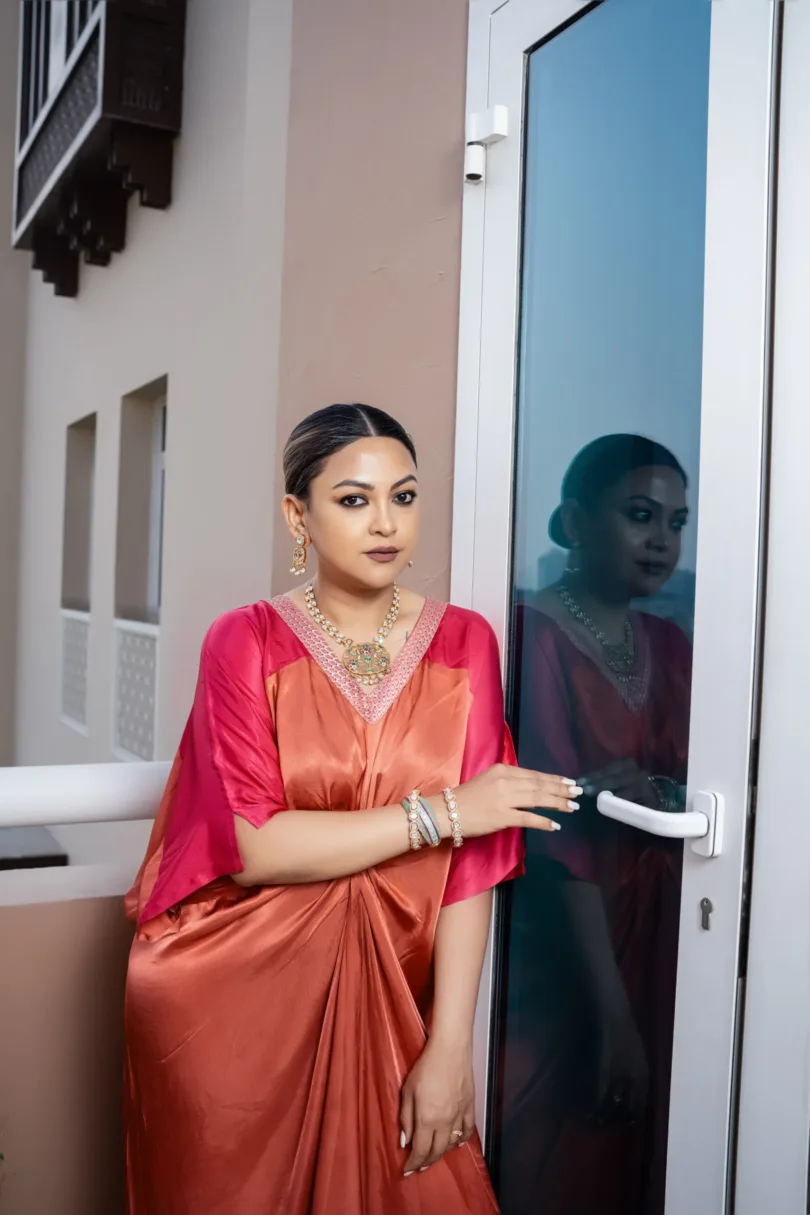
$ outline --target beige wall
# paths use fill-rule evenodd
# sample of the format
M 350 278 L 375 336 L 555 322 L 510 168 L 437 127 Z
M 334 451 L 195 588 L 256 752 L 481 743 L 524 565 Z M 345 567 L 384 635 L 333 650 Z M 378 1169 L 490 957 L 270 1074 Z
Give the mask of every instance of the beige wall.
M 96 899 L 52 905 L 0 909 L 0 1151 L 5 1157 L 6 1180 L 0 1200 L 2 1215 L 123 1215 L 123 1152 L 121 1128 L 122 995 L 130 932 L 118 899 Z
M 415 439 L 422 469 L 422 498 L 426 524 L 412 583 L 442 597 L 448 595 L 449 579 L 464 129 L 467 0 L 414 0 L 400 5 L 372 0 L 295 0 L 282 321 L 282 352 L 278 423 L 279 450 L 295 422 L 312 410 L 337 400 L 360 400 L 384 408 L 400 419 Z M 273 589 L 288 588 L 291 541 L 277 516 Z
M 203 631 L 215 616 L 232 606 L 266 596 L 270 586 L 278 345 L 292 0 L 195 0 L 188 9 L 183 135 L 176 146 L 174 204 L 164 213 L 131 204 L 127 248 L 108 268 L 83 267 L 77 300 L 57 299 L 37 274 L 29 280 L 20 628 L 18 650 L 17 763 L 89 762 L 111 759 L 114 588 L 121 398 L 166 374 L 169 384 L 163 604 L 162 608 L 157 757 L 171 756 L 188 712 Z M 66 426 L 91 413 L 97 414 L 87 738 L 60 720 L 60 575 Z
M 27 274 L 25 266 L 9 245 L 7 235 L 11 230 L 12 192 L 10 186 L 16 123 L 16 102 L 15 98 L 18 4 L 15 0 L 0 0 L 0 165 L 5 166 L 0 191 L 0 765 L 12 763 L 14 744 L 15 689 L 20 471 L 25 343 L 25 294 Z

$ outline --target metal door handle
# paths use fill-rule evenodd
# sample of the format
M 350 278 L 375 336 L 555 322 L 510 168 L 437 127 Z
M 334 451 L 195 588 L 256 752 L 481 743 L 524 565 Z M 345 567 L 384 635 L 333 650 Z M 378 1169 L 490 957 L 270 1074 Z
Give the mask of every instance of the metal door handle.
M 721 795 L 704 791 L 698 791 L 691 797 L 691 809 L 679 814 L 657 810 L 619 798 L 608 792 L 601 792 L 597 798 L 597 810 L 604 816 L 660 837 L 692 840 L 692 850 L 706 858 L 719 856 L 722 846 L 722 833 L 724 809 L 724 800 Z

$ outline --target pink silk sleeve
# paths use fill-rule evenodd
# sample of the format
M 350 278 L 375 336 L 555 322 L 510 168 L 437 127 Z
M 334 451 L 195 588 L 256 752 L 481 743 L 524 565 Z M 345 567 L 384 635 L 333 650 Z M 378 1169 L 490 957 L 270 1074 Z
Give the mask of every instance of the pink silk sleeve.
M 204 640 L 193 708 L 180 745 L 177 782 L 170 807 L 160 871 L 142 918 L 150 919 L 217 878 L 242 871 L 242 867 L 232 815 L 236 814 L 258 828 L 286 806 L 272 721 L 265 689 L 261 627 L 245 610 L 237 610 L 217 619 Z
M 511 737 L 505 722 L 500 662 L 497 641 L 491 627 L 480 617 L 475 617 L 475 627 L 470 630 L 469 668 L 472 703 L 469 713 L 460 783 L 464 783 L 499 762 L 515 765 L 516 759 Z M 470 898 L 522 873 L 524 852 L 523 835 L 519 829 L 510 829 L 487 836 L 466 840 L 460 849 L 454 849 L 443 901 L 443 906 Z

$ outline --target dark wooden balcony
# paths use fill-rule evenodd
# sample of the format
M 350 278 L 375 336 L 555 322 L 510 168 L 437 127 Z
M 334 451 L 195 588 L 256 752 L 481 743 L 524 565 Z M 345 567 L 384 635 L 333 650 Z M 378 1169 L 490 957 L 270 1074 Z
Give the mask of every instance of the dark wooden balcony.
M 137 192 L 143 205 L 164 209 L 171 202 L 173 142 L 181 127 L 183 66 L 186 0 L 21 0 L 18 135 L 15 163 L 14 245 L 33 252 L 33 264 L 61 296 L 75 296 L 79 289 L 79 262 L 105 266 L 125 247 L 129 198 Z

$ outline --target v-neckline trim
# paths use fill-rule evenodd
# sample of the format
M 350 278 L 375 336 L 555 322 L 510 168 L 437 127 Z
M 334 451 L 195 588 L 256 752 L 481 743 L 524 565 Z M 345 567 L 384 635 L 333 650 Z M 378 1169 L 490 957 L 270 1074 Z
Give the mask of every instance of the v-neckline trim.
M 447 605 L 427 597 L 414 627 L 393 663 L 390 675 L 371 692 L 363 692 L 359 684 L 347 671 L 340 656 L 335 653 L 322 634 L 322 630 L 286 595 L 279 595 L 270 600 L 270 605 L 298 637 L 310 656 L 348 702 L 368 724 L 374 724 L 381 720 L 396 701 L 425 655 L 443 618 Z
M 533 609 L 553 623 L 575 648 L 608 683 L 618 695 L 630 713 L 636 716 L 645 708 L 650 690 L 651 678 L 651 658 L 649 638 L 640 618 L 645 613 L 631 612 L 631 617 L 636 629 L 636 639 L 639 650 L 639 672 L 631 678 L 627 684 L 623 684 L 599 657 L 587 642 L 586 638 L 569 626 L 568 621 L 555 615 L 541 607 Z

